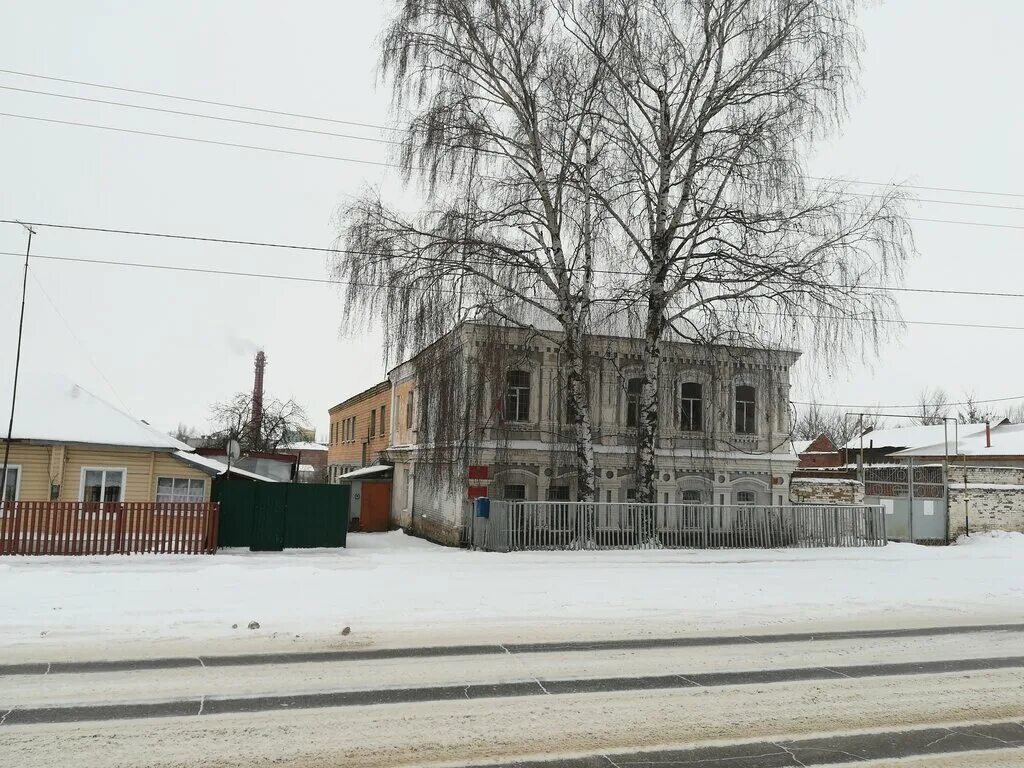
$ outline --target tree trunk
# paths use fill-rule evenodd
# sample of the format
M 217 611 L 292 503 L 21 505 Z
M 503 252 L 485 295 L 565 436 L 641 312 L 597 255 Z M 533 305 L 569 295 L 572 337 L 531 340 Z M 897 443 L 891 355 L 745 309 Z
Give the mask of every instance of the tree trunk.
M 582 355 L 575 355 L 568 360 L 567 387 L 573 425 L 577 460 L 577 501 L 592 502 L 596 500 L 596 469 L 594 453 L 592 423 L 590 409 L 587 373 Z
M 637 436 L 636 496 L 638 503 L 651 504 L 658 502 L 657 493 L 658 470 L 657 463 L 657 448 L 659 433 L 661 354 L 661 339 L 665 326 L 665 296 L 663 283 L 654 283 L 648 297 L 648 316 L 645 325 L 643 343 L 643 384 L 638 405 Z M 654 509 L 646 509 L 639 515 L 640 541 L 646 544 L 657 544 Z

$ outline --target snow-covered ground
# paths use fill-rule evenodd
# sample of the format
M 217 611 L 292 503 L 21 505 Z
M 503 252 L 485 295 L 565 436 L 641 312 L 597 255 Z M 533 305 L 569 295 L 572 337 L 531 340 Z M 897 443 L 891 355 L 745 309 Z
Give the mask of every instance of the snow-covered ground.
M 0 559 L 0 660 L 174 653 L 187 646 L 208 652 L 242 652 L 266 649 L 381 644 L 422 645 L 485 639 L 508 641 L 563 638 L 645 636 L 724 631 L 765 632 L 814 627 L 902 626 L 1024 621 L 1024 534 L 983 534 L 947 548 L 894 544 L 884 548 L 783 550 L 551 552 L 496 554 L 449 549 L 394 532 L 385 534 L 352 534 L 348 550 L 299 550 L 269 554 L 227 549 L 214 556 L 148 556 L 100 558 L 12 557 Z

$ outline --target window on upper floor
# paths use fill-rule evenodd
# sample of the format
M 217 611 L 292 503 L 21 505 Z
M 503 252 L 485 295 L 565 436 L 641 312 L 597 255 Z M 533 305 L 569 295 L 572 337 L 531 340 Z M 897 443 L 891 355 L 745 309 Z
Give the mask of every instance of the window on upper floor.
M 407 397 L 406 406 L 406 429 L 412 429 L 414 416 L 414 396 L 413 391 L 410 390 Z
M 630 378 L 627 383 L 626 392 L 626 427 L 638 427 L 640 422 L 640 404 L 644 380 L 641 378 Z
M 511 422 L 529 422 L 530 414 L 531 378 L 529 372 L 521 370 L 510 370 L 506 376 L 505 414 L 505 420 Z
M 379 429 L 379 435 L 383 437 L 386 433 L 386 405 L 380 406 Z
M 756 391 L 753 386 L 745 385 L 740 385 L 735 387 L 735 432 L 742 434 L 754 434 L 756 430 L 755 410 L 756 398 Z
M 685 382 L 680 385 L 680 400 L 679 429 L 683 431 L 703 431 L 703 413 L 702 384 L 695 382 Z
M 373 438 L 376 434 L 376 425 L 377 413 L 376 409 L 372 409 L 370 413 L 370 421 L 368 437 Z

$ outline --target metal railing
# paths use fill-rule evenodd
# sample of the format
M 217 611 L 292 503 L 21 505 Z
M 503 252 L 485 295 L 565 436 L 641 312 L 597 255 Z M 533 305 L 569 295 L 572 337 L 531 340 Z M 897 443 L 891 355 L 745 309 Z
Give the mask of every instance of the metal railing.
M 703 549 L 722 548 L 839 547 L 884 546 L 886 542 L 884 514 L 881 506 L 744 506 L 614 502 L 567 502 L 491 501 L 489 518 L 475 518 L 472 525 L 472 543 L 475 548 L 491 551 L 537 550 L 683 548 Z

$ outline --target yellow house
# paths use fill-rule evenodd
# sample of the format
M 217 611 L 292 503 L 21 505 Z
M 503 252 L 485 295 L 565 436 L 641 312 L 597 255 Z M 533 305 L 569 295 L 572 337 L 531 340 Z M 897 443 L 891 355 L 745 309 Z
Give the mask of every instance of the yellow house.
M 50 382 L 41 387 L 35 382 L 20 387 L 5 481 L 0 483 L 5 501 L 154 502 L 209 502 L 213 477 L 228 470 L 223 463 L 193 454 L 191 447 L 129 415 L 74 383 Z M 5 435 L 0 435 L 0 475 L 6 442 Z M 232 473 L 262 480 L 268 479 L 232 468 Z M 9 415 L 0 411 L 5 426 Z

